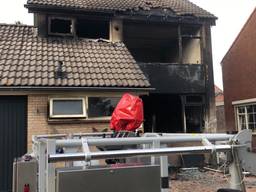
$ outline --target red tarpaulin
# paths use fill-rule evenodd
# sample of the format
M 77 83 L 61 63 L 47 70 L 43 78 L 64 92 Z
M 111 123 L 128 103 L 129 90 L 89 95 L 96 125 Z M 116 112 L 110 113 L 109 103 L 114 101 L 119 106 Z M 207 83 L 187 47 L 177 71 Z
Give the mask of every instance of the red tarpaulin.
M 142 123 L 144 119 L 143 108 L 143 103 L 141 99 L 138 97 L 127 93 L 125 94 L 124 94 L 119 102 L 116 107 L 112 115 L 110 123 L 110 128 L 115 131 L 119 131 L 123 130 L 128 131 L 133 131 L 137 129 Z

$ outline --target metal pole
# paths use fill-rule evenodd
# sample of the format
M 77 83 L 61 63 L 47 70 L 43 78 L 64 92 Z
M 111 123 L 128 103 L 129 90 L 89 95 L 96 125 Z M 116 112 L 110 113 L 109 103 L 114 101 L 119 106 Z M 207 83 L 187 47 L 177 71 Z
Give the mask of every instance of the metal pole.
M 240 161 L 238 156 L 237 149 L 232 149 L 231 151 L 232 157 L 232 161 L 230 165 L 229 166 L 229 170 L 231 175 L 230 182 L 230 187 L 233 189 L 241 190 L 242 192 L 246 192 L 246 189 L 242 172 L 242 169 Z
M 121 158 L 126 157 L 141 156 L 145 156 L 158 155 L 158 156 L 170 154 L 181 153 L 209 153 L 213 151 L 222 152 L 222 151 L 226 152 L 231 150 L 231 146 L 229 145 L 219 145 L 215 146 L 204 146 L 182 147 L 165 148 L 153 149 L 144 149 L 128 150 L 108 151 L 92 152 L 88 154 L 83 153 L 67 154 L 49 154 L 48 162 L 68 161 L 72 161 L 87 160 L 87 161 L 96 159 Z M 240 145 L 238 146 L 235 147 L 244 147 Z
M 160 164 L 161 182 L 161 192 L 168 192 L 169 190 L 169 181 L 168 164 L 168 156 L 159 156 L 161 157 L 156 160 L 158 160 Z M 156 149 L 159 148 L 167 148 L 167 146 L 166 144 L 162 144 L 161 146 L 160 141 L 155 141 L 152 143 L 152 147 Z M 156 133 L 146 133 L 142 136 L 145 137 L 160 137 L 160 135 Z M 151 156 L 151 165 L 153 160 Z M 154 160 L 155 161 L 156 161 L 155 157 Z
M 55 169 L 54 165 L 47 163 L 46 170 L 46 192 L 55 192 Z M 48 158 L 50 154 L 54 154 L 56 153 L 56 149 L 55 140 L 47 140 L 46 144 L 47 148 L 47 153 L 46 158 Z
M 46 144 L 45 142 L 39 142 L 35 144 L 38 150 L 36 156 L 37 154 L 38 162 L 38 191 L 41 192 L 45 192 L 46 190 L 46 172 L 45 174 L 46 166 L 47 162 L 45 153 L 47 149 Z
M 173 143 L 184 142 L 201 142 L 203 137 L 209 140 L 210 141 L 219 141 L 228 140 L 234 136 L 230 135 L 215 135 L 217 136 L 206 134 L 205 136 L 203 135 L 199 135 L 189 136 L 191 135 L 171 136 L 151 137 L 142 137 L 136 138 L 138 137 L 124 138 L 88 138 L 88 145 L 91 146 L 100 146 L 121 145 L 127 145 L 146 144 L 151 144 L 155 141 L 160 141 L 161 144 Z M 81 139 L 68 139 L 64 140 L 56 140 L 56 146 L 59 147 L 77 147 L 82 146 L 82 142 Z
M 169 179 L 168 164 L 168 156 L 160 156 L 160 161 L 161 177 L 161 188 L 162 188 L 161 192 L 168 192 L 169 190 Z

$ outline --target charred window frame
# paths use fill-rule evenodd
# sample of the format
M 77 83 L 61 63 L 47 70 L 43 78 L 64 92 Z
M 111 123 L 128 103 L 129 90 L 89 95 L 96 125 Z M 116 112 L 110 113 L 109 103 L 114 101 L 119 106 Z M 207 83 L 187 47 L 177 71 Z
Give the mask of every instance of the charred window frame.
M 110 21 L 108 20 L 92 20 L 80 18 L 79 17 L 76 21 L 76 36 L 78 37 L 92 39 L 100 39 L 98 38 L 105 39 L 110 39 Z
M 75 34 L 75 20 L 74 18 L 60 17 L 53 16 L 49 16 L 48 19 L 48 35 L 61 36 L 74 36 Z
M 182 106 L 182 113 L 183 125 L 183 129 L 184 133 L 199 133 L 203 131 L 204 124 L 204 120 L 203 116 L 205 108 L 205 97 L 201 95 L 183 95 L 181 96 Z
M 179 25 L 178 27 L 179 47 L 179 63 L 182 64 L 202 64 L 202 39 L 201 35 L 202 27 L 201 25 Z

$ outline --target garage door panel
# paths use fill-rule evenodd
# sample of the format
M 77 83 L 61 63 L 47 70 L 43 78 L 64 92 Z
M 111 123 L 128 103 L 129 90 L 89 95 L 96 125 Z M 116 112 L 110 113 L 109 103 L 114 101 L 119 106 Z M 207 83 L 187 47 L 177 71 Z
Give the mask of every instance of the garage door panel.
M 26 153 L 27 147 L 26 149 L 27 133 L 27 97 L 23 96 L 0 96 L 0 155 L 0 192 L 5 191 L 3 192 L 11 191 L 12 183 L 12 163 L 15 158 L 20 156 Z

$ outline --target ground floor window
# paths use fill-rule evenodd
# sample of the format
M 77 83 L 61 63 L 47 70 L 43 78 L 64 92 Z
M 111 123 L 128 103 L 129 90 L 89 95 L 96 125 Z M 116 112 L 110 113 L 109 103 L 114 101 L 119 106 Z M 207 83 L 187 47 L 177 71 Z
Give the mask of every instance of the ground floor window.
M 83 98 L 54 98 L 50 99 L 50 118 L 84 118 L 86 117 L 85 104 L 85 99 Z
M 237 118 L 237 122 L 238 128 L 239 130 L 246 129 L 252 129 L 254 132 L 256 129 L 256 104 L 252 104 L 248 105 L 238 106 L 236 108 Z
M 83 96 L 85 97 L 77 98 L 50 98 L 49 101 L 49 117 L 52 118 L 64 118 L 68 119 L 77 118 L 83 119 L 98 118 L 110 118 L 116 106 L 120 99 L 120 97 L 109 97 Z
M 110 117 L 112 114 L 116 106 L 120 99 L 119 97 L 88 97 L 88 107 L 87 111 L 89 119 L 91 117 Z

